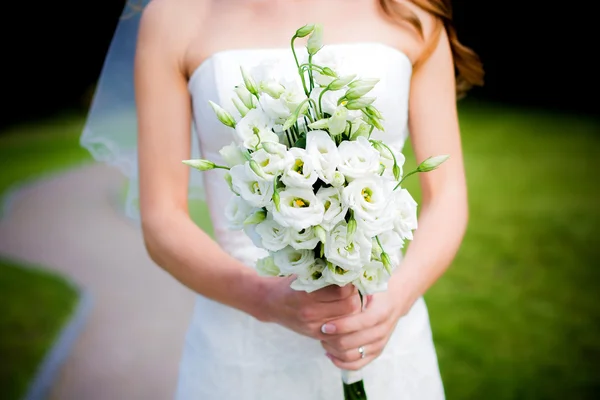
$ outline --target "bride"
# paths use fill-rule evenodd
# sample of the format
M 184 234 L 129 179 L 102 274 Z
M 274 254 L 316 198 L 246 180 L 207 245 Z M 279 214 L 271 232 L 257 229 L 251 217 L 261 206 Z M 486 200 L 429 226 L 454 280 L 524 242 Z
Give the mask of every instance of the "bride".
M 362 370 L 369 399 L 444 399 L 444 393 L 423 295 L 448 267 L 459 247 L 467 222 L 467 200 L 456 105 L 457 95 L 482 82 L 482 70 L 476 54 L 459 43 L 451 19 L 450 0 L 153 0 L 142 10 L 134 61 L 140 211 L 143 236 L 150 258 L 198 295 L 184 347 L 176 399 L 238 400 L 313 399 L 335 400 L 343 398 L 340 370 Z M 204 158 L 219 162 L 219 150 L 233 140 L 229 131 L 217 121 L 207 101 L 223 104 L 233 96 L 230 89 L 241 83 L 239 66 L 277 65 L 277 74 L 295 73 L 290 58 L 289 39 L 296 29 L 308 23 L 321 23 L 325 29 L 323 59 L 362 76 L 382 78 L 372 94 L 385 119 L 386 141 L 400 150 L 409 134 L 418 163 L 430 155 L 448 154 L 452 157 L 437 171 L 420 175 L 422 197 L 418 230 L 389 286 L 389 291 L 373 295 L 362 313 L 358 293 L 350 287 L 328 287 L 309 294 L 292 290 L 288 278 L 261 277 L 253 267 L 262 253 L 244 233 L 228 231 L 223 208 L 231 194 L 222 175 L 215 171 L 203 173 L 205 195 L 215 233 L 214 241 L 193 222 L 188 213 L 190 168 L 180 163 L 199 147 Z M 190 124 L 196 137 L 190 139 Z

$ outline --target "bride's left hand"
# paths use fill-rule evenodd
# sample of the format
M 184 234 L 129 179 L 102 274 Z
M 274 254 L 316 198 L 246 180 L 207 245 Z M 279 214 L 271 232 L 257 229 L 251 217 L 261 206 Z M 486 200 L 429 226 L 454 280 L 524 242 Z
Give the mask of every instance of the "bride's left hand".
M 328 322 L 321 328 L 325 338 L 321 342 L 328 356 L 337 367 L 347 370 L 359 370 L 378 357 L 385 347 L 400 317 L 406 314 L 412 305 L 407 301 L 400 301 L 397 295 L 388 291 L 367 296 L 367 303 L 364 311 Z M 359 349 L 362 345 L 365 355 L 362 359 Z

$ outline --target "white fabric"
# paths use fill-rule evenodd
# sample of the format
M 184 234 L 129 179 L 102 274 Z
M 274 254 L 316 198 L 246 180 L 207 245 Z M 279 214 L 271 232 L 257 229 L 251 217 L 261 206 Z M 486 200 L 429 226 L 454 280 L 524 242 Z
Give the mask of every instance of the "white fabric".
M 187 336 L 180 368 L 180 377 L 176 396 L 177 400 L 343 400 L 341 373 L 330 361 L 318 341 L 299 335 L 278 325 L 263 323 L 239 311 L 198 296 Z M 444 396 L 425 303 L 419 298 L 408 315 L 401 319 L 383 354 L 363 370 L 366 390 L 370 400 L 441 400 Z M 241 83 L 240 64 L 250 68 L 265 61 L 274 60 L 280 62 L 279 72 L 292 77 L 296 74 L 290 49 L 273 49 L 230 50 L 218 52 L 201 64 L 189 80 L 189 90 L 193 100 L 193 115 L 203 157 L 221 163 L 218 151 L 233 140 L 232 132 L 218 121 L 207 102 L 211 100 L 232 110 L 230 103 L 234 86 Z M 386 132 L 381 138 L 401 149 L 407 134 L 408 97 L 412 67 L 409 59 L 395 48 L 376 43 L 325 45 L 324 52 L 330 51 L 338 60 L 344 60 L 341 66 L 362 76 L 382 78 L 372 93 L 377 99 L 375 104 L 384 115 Z M 251 267 L 264 252 L 254 246 L 244 233 L 228 231 L 223 209 L 231 194 L 220 170 L 198 173 L 204 175 L 206 195 L 217 241 L 227 252 Z

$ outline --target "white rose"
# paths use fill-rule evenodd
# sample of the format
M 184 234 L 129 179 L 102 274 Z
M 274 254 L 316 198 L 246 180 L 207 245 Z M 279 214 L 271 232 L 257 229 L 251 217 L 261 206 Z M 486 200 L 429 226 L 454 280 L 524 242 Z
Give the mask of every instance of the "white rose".
M 291 284 L 291 288 L 295 290 L 308 292 L 309 293 L 322 288 L 328 286 L 329 284 L 325 278 L 324 273 L 326 266 L 325 262 L 321 259 L 316 259 L 312 266 L 310 266 L 306 272 L 306 276 L 298 276 Z
M 406 189 L 399 188 L 393 192 L 391 206 L 391 219 L 392 219 L 395 231 L 404 239 L 411 240 L 413 239 L 413 230 L 417 229 L 418 225 L 417 216 L 417 203 Z
M 238 122 L 235 128 L 237 135 L 242 142 L 245 148 L 254 150 L 260 142 L 265 141 L 279 142 L 278 136 L 272 131 L 273 122 L 261 109 L 252 109 Z
M 363 295 L 373 294 L 379 292 L 383 292 L 387 290 L 388 286 L 389 276 L 382 262 L 374 260 L 366 264 L 363 269 L 357 280 L 353 282 L 355 285 Z
M 320 179 L 329 184 L 333 181 L 335 172 L 340 162 L 340 156 L 336 145 L 327 132 L 320 130 L 315 130 L 307 133 L 306 144 L 306 150 L 312 159 L 314 167 Z
M 324 206 L 315 195 L 311 189 L 297 188 L 287 188 L 279 192 L 280 200 L 279 211 L 274 206 L 272 209 L 273 219 L 283 226 L 292 228 L 298 231 L 314 226 L 319 225 L 323 219 L 324 210 Z
M 270 251 L 278 251 L 286 247 L 290 244 L 292 232 L 289 228 L 283 227 L 273 220 L 271 219 L 267 219 L 256 225 L 256 233 L 261 237 L 261 241 L 264 248 Z
M 332 264 L 328 264 L 328 266 L 323 272 L 324 277 L 327 282 L 333 284 L 340 286 L 344 286 L 353 282 L 358 279 L 362 271 L 361 269 L 349 270 Z
M 276 154 L 269 153 L 262 148 L 252 153 L 251 158 L 256 161 L 262 171 L 272 179 L 276 176 L 280 175 L 289 162 L 289 158 L 288 158 L 286 153 L 280 154 L 276 153 Z
M 306 276 L 310 268 L 315 262 L 314 250 L 297 250 L 289 246 L 273 254 L 275 263 L 283 275 L 287 276 L 291 275 Z
M 312 188 L 313 184 L 317 181 L 318 176 L 313 166 L 313 160 L 305 150 L 301 148 L 296 148 L 294 147 L 289 149 L 287 158 L 288 162 L 281 178 L 282 182 L 289 187 L 293 187 Z
M 219 152 L 225 163 L 229 167 L 233 167 L 237 165 L 245 163 L 247 160 L 244 155 L 245 149 L 241 149 L 234 141 L 231 144 L 223 147 Z
M 321 187 L 317 192 L 316 197 L 323 203 L 325 210 L 323 220 L 320 225 L 327 231 L 332 230 L 336 225 L 344 219 L 347 213 L 348 209 L 347 205 L 343 203 L 341 192 L 338 188 L 332 187 Z
M 256 261 L 256 270 L 260 276 L 279 276 L 280 272 L 279 268 L 275 265 L 274 259 L 272 255 L 260 259 Z
M 359 178 L 364 177 L 378 173 L 380 166 L 380 154 L 376 149 L 372 147 L 370 142 L 365 137 L 359 137 L 354 141 L 344 141 L 339 145 L 338 150 L 341 161 L 337 169 L 344 175 L 348 181 Z
M 239 196 L 232 196 L 229 201 L 225 209 L 225 216 L 228 222 L 228 228 L 231 230 L 242 230 L 244 227 L 244 221 L 258 209 Z
M 311 227 L 310 227 L 300 231 L 291 230 L 291 234 L 290 244 L 293 248 L 298 250 L 303 249 L 308 249 L 313 250 L 317 245 L 320 241 L 316 234 L 315 230 Z
M 385 211 L 389 204 L 389 199 L 391 196 L 391 190 L 384 180 L 378 174 L 366 177 L 356 179 L 351 182 L 344 188 L 342 193 L 344 202 L 354 211 L 354 218 L 358 221 L 360 219 L 366 222 L 374 221 Z
M 359 232 L 355 232 L 350 241 L 348 241 L 347 229 L 347 225 L 344 220 L 338 224 L 333 230 L 327 233 L 327 237 L 325 245 L 325 256 L 329 262 L 341 267 L 345 270 L 360 270 L 364 264 L 371 260 L 372 245 L 371 240 L 367 238 Z
M 369 237 L 373 237 L 381 234 L 394 228 L 393 221 L 386 213 L 384 213 L 374 218 L 376 219 L 366 220 L 358 217 L 354 217 L 357 223 L 357 229 L 361 231 L 365 236 Z
M 273 181 L 267 180 L 260 177 L 249 167 L 249 163 L 234 166 L 230 171 L 232 188 L 237 193 L 245 200 L 252 205 L 259 208 L 264 207 L 271 203 L 271 199 L 273 195 L 274 191 Z

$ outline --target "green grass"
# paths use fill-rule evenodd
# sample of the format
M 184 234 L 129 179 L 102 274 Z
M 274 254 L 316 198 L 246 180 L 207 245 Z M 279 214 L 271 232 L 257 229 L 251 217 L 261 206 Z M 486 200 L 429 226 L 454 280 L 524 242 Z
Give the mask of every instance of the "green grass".
M 14 126 L 0 133 L 0 168 L 2 172 L 0 176 L 0 195 L 4 195 L 6 190 L 12 185 L 33 178 L 37 178 L 41 175 L 54 172 L 90 160 L 89 152 L 78 145 L 79 136 L 83 127 L 83 120 L 81 116 L 73 115 L 67 115 L 58 118 Z
M 461 125 L 470 199 L 470 223 L 463 245 L 452 266 L 426 296 L 430 312 L 441 369 L 449 399 L 597 399 L 600 387 L 597 371 L 600 358 L 600 306 L 597 296 L 597 286 L 600 280 L 598 235 L 600 231 L 600 201 L 596 168 L 600 145 L 600 123 L 585 118 L 471 105 L 461 108 Z
M 0 290 L 2 301 L 2 311 L 0 318 L 0 384 L 2 388 L 1 399 L 19 399 L 23 397 L 41 361 L 54 341 L 59 330 L 67 321 L 74 308 L 78 295 L 76 289 L 67 284 L 62 278 L 35 267 L 24 268 L 22 264 L 0 258 Z
M 0 314 L 0 383 L 2 399 L 20 399 L 24 394 L 40 363 L 71 314 L 78 300 L 78 294 L 74 288 L 61 277 L 45 271 L 41 267 L 24 265 L 19 261 L 0 258 L 0 300 L 2 307 Z M 88 152 L 79 147 L 78 138 L 82 128 L 83 118 L 76 116 L 66 116 L 52 120 L 16 126 L 0 134 L 0 164 L 2 171 L 0 175 L 0 198 L 12 186 L 40 176 L 89 160 Z

